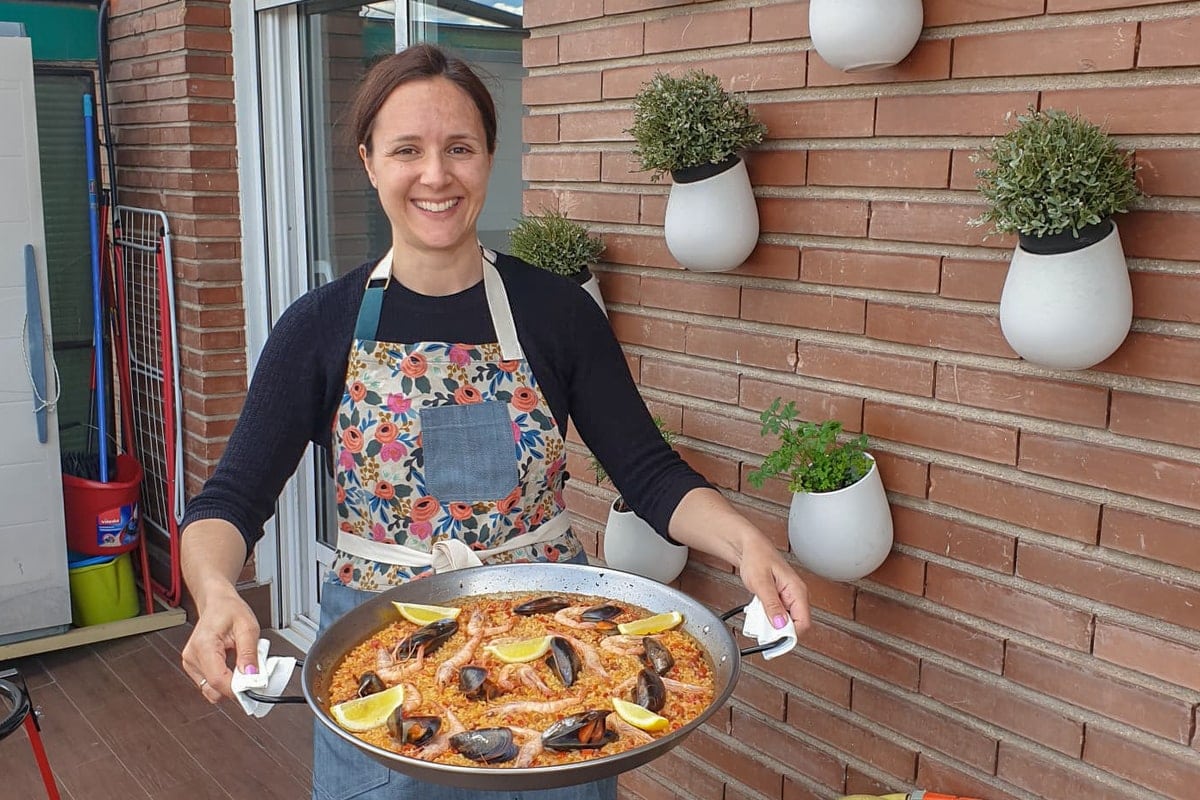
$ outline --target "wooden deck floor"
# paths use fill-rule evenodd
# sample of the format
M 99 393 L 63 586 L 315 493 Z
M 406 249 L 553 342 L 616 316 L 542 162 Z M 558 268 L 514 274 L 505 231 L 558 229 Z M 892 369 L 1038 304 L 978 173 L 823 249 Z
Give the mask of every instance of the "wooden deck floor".
M 26 680 L 35 706 L 41 709 L 41 736 L 63 800 L 304 800 L 311 795 L 311 713 L 302 705 L 282 705 L 260 720 L 248 716 L 232 701 L 214 707 L 204 700 L 181 669 L 179 652 L 191 630 L 191 625 L 23 658 L 0 666 L 15 666 Z M 16 800 L 36 800 L 47 797 L 23 728 L 0 742 L 0 797 Z M 291 646 L 274 637 L 272 652 L 298 654 Z M 297 670 L 289 693 L 299 693 Z

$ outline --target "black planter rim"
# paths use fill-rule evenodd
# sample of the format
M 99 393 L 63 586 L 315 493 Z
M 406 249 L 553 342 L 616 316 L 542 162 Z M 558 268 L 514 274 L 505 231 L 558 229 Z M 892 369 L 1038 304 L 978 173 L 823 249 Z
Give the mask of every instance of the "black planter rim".
M 737 155 L 733 155 L 721 162 L 686 167 L 671 171 L 672 180 L 678 184 L 693 183 L 713 177 L 722 173 L 736 165 L 741 160 Z
M 1097 243 L 1107 237 L 1115 225 L 1110 217 L 1098 223 L 1080 228 L 1078 238 L 1069 230 L 1046 236 L 1036 236 L 1018 233 L 1019 246 L 1027 252 L 1040 255 L 1057 255 L 1078 251 Z

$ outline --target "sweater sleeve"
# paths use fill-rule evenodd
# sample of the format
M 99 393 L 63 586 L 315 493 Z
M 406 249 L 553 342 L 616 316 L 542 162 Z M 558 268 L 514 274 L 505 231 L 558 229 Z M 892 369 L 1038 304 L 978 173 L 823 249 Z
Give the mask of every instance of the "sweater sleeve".
M 280 318 L 263 349 L 240 414 L 216 470 L 200 492 L 188 504 L 181 527 L 202 519 L 222 519 L 234 525 L 245 539 L 248 554 L 263 535 L 263 525 L 274 513 L 279 493 L 296 468 L 309 442 L 329 445 L 331 420 L 341 391 L 349 345 L 350 323 L 340 306 L 336 284 L 300 297 Z

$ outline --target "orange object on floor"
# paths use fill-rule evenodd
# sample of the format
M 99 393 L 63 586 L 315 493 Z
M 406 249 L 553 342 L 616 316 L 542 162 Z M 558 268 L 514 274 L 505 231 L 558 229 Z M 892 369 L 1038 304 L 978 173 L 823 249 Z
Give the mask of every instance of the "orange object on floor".
M 0 670 L 0 694 L 11 707 L 10 713 L 0 721 L 0 741 L 23 725 L 26 729 L 38 768 L 45 786 L 49 800 L 61 800 L 57 787 L 40 735 L 40 731 L 28 692 L 16 669 Z M 21 681 L 19 686 L 12 678 Z

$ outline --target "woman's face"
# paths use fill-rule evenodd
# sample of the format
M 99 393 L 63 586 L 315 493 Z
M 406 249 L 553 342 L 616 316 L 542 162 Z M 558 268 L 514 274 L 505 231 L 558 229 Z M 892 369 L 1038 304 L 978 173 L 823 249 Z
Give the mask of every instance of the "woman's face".
M 359 154 L 393 228 L 396 244 L 425 252 L 452 251 L 464 246 L 474 247 L 477 239 L 476 222 L 484 204 L 493 157 L 487 150 L 481 115 L 468 94 L 445 77 L 406 82 L 391 93 L 375 118 L 371 139 L 371 154 L 360 144 Z

